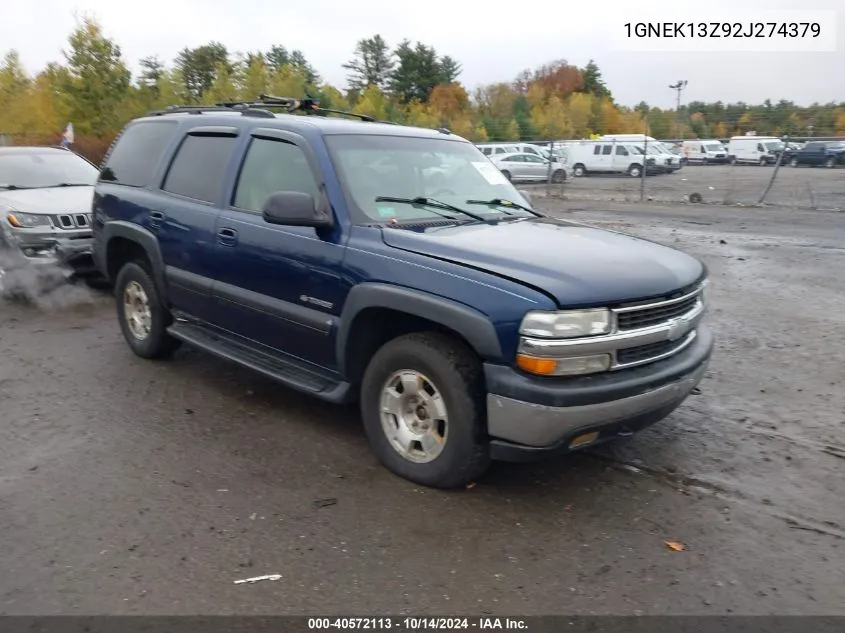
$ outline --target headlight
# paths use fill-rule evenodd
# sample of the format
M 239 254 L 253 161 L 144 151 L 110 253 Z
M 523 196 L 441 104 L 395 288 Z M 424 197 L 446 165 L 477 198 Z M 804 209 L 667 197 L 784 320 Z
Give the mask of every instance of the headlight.
M 48 216 L 43 215 L 15 212 L 8 212 L 6 218 L 10 225 L 17 228 L 32 228 L 40 226 L 50 226 L 50 221 Z
M 598 309 L 575 310 L 555 312 L 536 311 L 528 312 L 524 318 L 520 327 L 520 334 L 531 337 L 546 338 L 572 338 L 605 334 L 611 331 L 612 318 L 609 310 L 602 308 Z

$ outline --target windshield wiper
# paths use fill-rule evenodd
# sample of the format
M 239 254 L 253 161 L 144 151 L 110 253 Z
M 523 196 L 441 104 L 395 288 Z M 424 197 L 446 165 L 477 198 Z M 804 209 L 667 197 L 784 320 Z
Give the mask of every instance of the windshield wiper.
M 520 209 L 539 217 L 543 217 L 542 214 L 528 207 L 512 201 L 498 198 L 487 200 L 467 200 L 465 204 L 484 205 L 490 206 L 511 207 Z M 506 211 L 504 211 L 509 215 L 514 215 Z
M 60 183 L 58 184 L 53 186 L 58 187 L 75 187 L 88 186 L 92 186 L 91 184 L 85 183 Z
M 4 184 L 0 183 L 0 189 L 11 190 L 18 190 L 31 189 L 34 187 L 23 186 L 19 186 L 12 184 Z
M 438 208 L 451 211 L 465 215 L 479 221 L 486 222 L 488 219 L 463 209 L 435 199 L 422 196 L 412 198 L 408 198 L 385 196 L 379 196 L 375 198 L 375 202 L 392 202 L 401 203 Z M 450 219 L 456 219 L 452 216 L 435 212 L 437 214 Z

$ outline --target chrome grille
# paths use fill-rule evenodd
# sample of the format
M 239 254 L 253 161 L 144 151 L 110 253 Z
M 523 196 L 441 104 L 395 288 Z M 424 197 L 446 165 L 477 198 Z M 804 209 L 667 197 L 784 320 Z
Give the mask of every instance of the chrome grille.
M 57 228 L 70 230 L 90 228 L 92 216 L 91 214 L 81 213 L 77 213 L 73 214 L 61 214 L 52 216 L 53 223 Z
M 617 323 L 619 331 L 625 331 L 637 329 L 659 324 L 687 313 L 695 307 L 699 300 L 698 293 L 675 303 L 661 304 L 627 312 L 617 313 Z
M 621 369 L 656 361 L 667 357 L 680 351 L 692 342 L 696 334 L 694 330 L 680 340 L 674 341 L 662 341 L 644 345 L 618 350 L 616 353 L 616 359 L 615 368 Z

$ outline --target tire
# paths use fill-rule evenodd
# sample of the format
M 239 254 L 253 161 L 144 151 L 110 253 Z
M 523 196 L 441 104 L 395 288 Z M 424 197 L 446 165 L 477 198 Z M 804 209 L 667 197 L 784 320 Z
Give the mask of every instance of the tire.
M 635 178 L 638 178 L 642 176 L 642 166 L 638 164 L 634 164 L 629 166 L 628 175 Z
M 489 465 L 489 451 L 484 419 L 484 385 L 480 363 L 463 343 L 451 337 L 436 333 L 428 332 L 405 335 L 389 341 L 371 359 L 364 376 L 361 388 L 361 411 L 365 431 L 375 456 L 392 472 L 415 483 L 437 488 L 452 488 L 465 485 L 481 475 Z M 398 390 L 405 384 L 415 385 L 425 395 L 413 414 L 406 407 L 415 405 L 402 397 L 405 392 Z M 425 400 L 431 403 L 431 389 L 440 394 L 441 410 L 436 412 Z M 400 433 L 395 440 L 411 450 L 398 449 L 387 433 L 395 427 Z M 424 439 L 432 445 L 428 452 L 423 443 Z M 399 415 L 390 412 L 391 402 Z
M 128 345 L 137 356 L 149 359 L 169 357 L 180 345 L 180 341 L 170 336 L 166 330 L 172 322 L 172 316 L 162 304 L 158 296 L 157 291 L 145 264 L 138 262 L 124 264 L 117 276 L 115 284 L 116 310 L 121 330 Z M 135 318 L 127 312 L 127 302 L 131 299 L 130 303 L 136 303 Z M 140 330 L 146 329 L 145 336 Z M 144 316 L 145 307 L 147 312 Z
M 576 164 L 573 168 L 573 175 L 576 177 L 583 177 L 587 175 L 587 170 L 583 164 Z
M 507 170 L 502 170 L 501 174 L 502 173 L 508 181 L 511 181 L 512 179 L 511 173 Z
M 735 156 L 731 156 L 729 159 L 729 164 L 734 166 L 738 164 L 738 162 Z
M 765 157 L 761 157 L 759 160 L 759 166 L 764 166 L 768 165 L 768 161 Z
M 559 184 L 565 182 L 566 176 L 564 170 L 556 170 L 552 175 L 552 183 Z
M 793 157 L 790 161 L 790 166 L 794 168 L 797 168 L 799 165 L 797 158 Z
M 833 168 L 836 166 L 836 162 L 835 158 L 831 157 L 830 157 L 828 158 L 827 158 L 824 164 L 826 168 Z

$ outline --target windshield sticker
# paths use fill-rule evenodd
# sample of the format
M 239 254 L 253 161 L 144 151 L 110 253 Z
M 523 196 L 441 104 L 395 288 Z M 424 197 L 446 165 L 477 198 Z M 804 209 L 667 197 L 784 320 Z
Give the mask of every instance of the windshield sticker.
M 396 215 L 396 211 L 394 207 L 378 206 L 377 210 L 381 218 L 394 218 Z
M 485 162 L 473 162 L 472 164 L 475 168 L 485 179 L 489 184 L 494 185 L 506 184 L 508 183 L 507 179 L 493 164 Z

